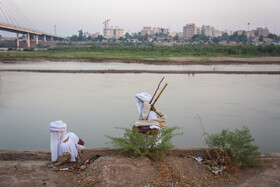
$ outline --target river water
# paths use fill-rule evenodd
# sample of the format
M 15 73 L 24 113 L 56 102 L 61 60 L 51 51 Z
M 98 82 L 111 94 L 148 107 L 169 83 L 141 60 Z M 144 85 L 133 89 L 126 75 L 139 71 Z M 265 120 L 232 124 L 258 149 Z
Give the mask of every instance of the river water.
M 49 123 L 56 120 L 64 120 L 68 125 L 68 131 L 73 131 L 86 142 L 86 147 L 91 148 L 105 147 L 108 140 L 104 135 L 121 136 L 123 131 L 116 130 L 115 127 L 130 127 L 138 117 L 138 113 L 134 98 L 135 94 L 143 91 L 153 94 L 161 78 L 165 76 L 164 83 L 168 82 L 168 86 L 156 104 L 156 108 L 166 114 L 168 118 L 167 125 L 181 127 L 185 135 L 176 137 L 173 141 L 176 147 L 191 148 L 202 147 L 201 135 L 202 131 L 197 115 L 201 116 L 207 133 L 219 133 L 223 128 L 233 130 L 248 126 L 255 140 L 254 144 L 260 147 L 260 152 L 280 152 L 280 75 L 198 74 L 191 75 L 181 74 L 124 74 L 54 73 L 10 72 L 0 71 L 0 149 L 19 150 L 34 150 L 49 151 Z M 55 62 L 0 64 L 1 69 L 61 69 L 94 69 L 98 68 L 109 69 L 146 69 L 183 69 L 196 68 L 200 70 L 218 69 L 222 71 L 231 68 L 239 71 L 244 69 L 252 71 L 258 70 L 279 71 L 279 66 L 275 65 L 248 65 L 242 66 L 238 65 L 222 66 L 153 66 L 137 64 L 71 62 Z

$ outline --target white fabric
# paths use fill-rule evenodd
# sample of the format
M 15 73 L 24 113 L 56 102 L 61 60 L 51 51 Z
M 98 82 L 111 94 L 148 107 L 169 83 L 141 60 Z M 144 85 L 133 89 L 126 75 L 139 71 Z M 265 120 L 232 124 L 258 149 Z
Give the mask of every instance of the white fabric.
M 75 162 L 78 155 L 78 144 L 79 138 L 75 133 L 71 132 L 65 134 L 61 140 L 60 144 L 59 145 L 59 150 L 58 152 L 60 156 L 63 152 L 67 152 L 71 153 L 71 161 L 74 162 Z M 66 141 L 65 143 L 63 142 Z
M 137 97 L 144 101 L 144 103 L 138 99 L 136 97 L 136 103 L 138 107 L 139 113 L 139 120 L 136 121 L 134 125 L 137 126 L 149 126 L 153 128 L 157 127 L 161 128 L 165 128 L 166 126 L 166 119 L 167 119 L 165 115 L 159 111 L 155 111 L 151 110 L 151 105 L 148 103 L 150 102 L 152 98 L 151 95 L 148 94 L 144 92 L 140 93 L 135 95 Z
M 55 121 L 50 123 L 50 130 L 51 134 L 50 141 L 51 159 L 52 161 L 56 161 L 59 155 L 58 152 L 58 146 L 60 142 L 62 137 L 66 134 L 66 132 L 67 124 L 60 120 L 59 121 Z
M 152 97 L 151 95 L 145 92 L 141 92 L 143 93 L 136 94 L 136 97 L 137 97 L 144 101 L 144 103 L 138 99 L 136 98 L 136 103 L 138 108 L 139 114 L 139 116 L 140 118 L 143 112 L 145 102 L 148 103 L 151 101 Z M 145 114 L 149 114 L 148 115 L 147 117 L 143 117 L 148 120 L 154 119 L 157 119 L 158 118 L 156 113 L 153 111 L 149 111 L 148 113 L 144 112 Z

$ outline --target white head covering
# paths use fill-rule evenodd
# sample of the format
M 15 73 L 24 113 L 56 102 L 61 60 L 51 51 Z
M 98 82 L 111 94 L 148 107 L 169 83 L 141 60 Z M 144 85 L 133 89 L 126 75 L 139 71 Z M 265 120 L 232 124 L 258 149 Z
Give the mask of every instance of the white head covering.
M 51 155 L 51 159 L 52 161 L 56 161 L 59 155 L 58 154 L 58 147 L 60 143 L 63 136 L 64 135 L 66 134 L 66 129 L 67 125 L 63 121 L 59 120 L 61 121 L 55 121 L 50 123 L 50 130 L 51 134 L 50 143 Z
M 136 97 L 137 97 L 144 101 L 145 102 L 149 103 L 151 101 L 152 97 L 151 95 L 145 92 L 141 92 L 143 93 L 136 94 Z M 136 98 L 136 103 L 138 108 L 139 114 L 140 117 L 142 114 L 143 109 L 144 107 L 144 103 L 138 99 Z M 147 119 L 147 120 L 156 119 L 158 118 L 156 113 L 154 111 L 150 111 L 148 116 Z

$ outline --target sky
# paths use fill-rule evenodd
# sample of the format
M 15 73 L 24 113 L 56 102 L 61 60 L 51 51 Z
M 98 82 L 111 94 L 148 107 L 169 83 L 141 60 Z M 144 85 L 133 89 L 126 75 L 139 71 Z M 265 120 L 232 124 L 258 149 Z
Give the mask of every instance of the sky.
M 49 33 L 54 33 L 54 25 L 56 25 L 56 34 L 63 36 L 71 36 L 74 34 L 78 34 L 78 30 L 82 29 L 83 31 L 92 33 L 99 32 L 103 35 L 103 22 L 107 19 L 111 19 L 108 26 L 118 26 L 126 32 L 139 32 L 145 26 L 169 28 L 170 32 L 182 32 L 185 25 L 189 23 L 195 23 L 196 26 L 209 25 L 213 26 L 217 29 L 223 31 L 226 29 L 231 30 L 248 30 L 248 21 L 250 24 L 249 30 L 259 27 L 268 27 L 271 33 L 280 34 L 280 0 L 187 0 L 143 0 L 139 1 L 133 0 L 106 0 L 102 1 L 92 0 L 13 0 L 21 10 L 37 29 Z

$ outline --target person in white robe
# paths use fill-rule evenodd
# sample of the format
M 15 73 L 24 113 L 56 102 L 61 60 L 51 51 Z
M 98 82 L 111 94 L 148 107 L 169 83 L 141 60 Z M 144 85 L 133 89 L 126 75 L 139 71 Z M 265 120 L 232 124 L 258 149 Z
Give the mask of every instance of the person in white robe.
M 71 132 L 67 133 L 66 128 L 67 130 L 67 124 L 60 120 L 59 121 L 55 121 L 50 123 L 50 129 L 51 135 L 50 139 L 51 159 L 53 161 L 57 161 L 58 157 L 64 152 L 67 152 L 71 154 L 71 162 L 75 162 L 78 155 L 78 150 L 85 148 L 84 143 L 75 133 Z
M 152 98 L 152 97 L 150 94 L 143 92 L 142 93 L 136 94 L 136 103 L 138 108 L 139 114 L 139 119 L 133 124 L 138 127 L 145 126 L 149 126 L 150 129 L 161 129 L 166 127 L 166 122 L 167 116 L 160 112 L 161 111 L 155 110 L 156 111 L 151 110 L 151 104 L 149 104 Z

